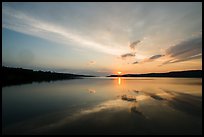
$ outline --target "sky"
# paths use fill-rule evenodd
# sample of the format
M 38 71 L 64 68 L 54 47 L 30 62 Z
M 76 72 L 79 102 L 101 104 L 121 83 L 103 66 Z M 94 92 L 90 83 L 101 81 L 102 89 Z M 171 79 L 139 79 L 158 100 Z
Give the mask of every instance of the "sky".
M 141 3 L 137 2 L 133 3 L 123 2 L 124 3 L 76 2 L 78 3 L 70 2 L 65 3 L 61 2 L 45 3 L 41 2 L 35 3 L 29 2 L 25 3 L 19 2 L 18 3 L 4 2 L 2 5 L 2 66 L 19 67 L 37 70 L 41 70 L 80 74 L 88 74 L 100 76 L 104 76 L 117 73 L 119 70 L 122 74 L 135 73 L 165 72 L 183 70 L 202 69 L 202 2 L 169 3 L 153 2 Z

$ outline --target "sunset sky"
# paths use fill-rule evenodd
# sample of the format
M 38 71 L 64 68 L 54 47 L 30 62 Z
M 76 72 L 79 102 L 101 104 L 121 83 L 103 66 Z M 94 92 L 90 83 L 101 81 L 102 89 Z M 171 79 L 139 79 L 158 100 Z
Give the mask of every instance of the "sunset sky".
M 183 70 L 202 69 L 202 2 L 188 3 L 110 3 L 32 3 L 2 3 L 2 65 L 12 67 L 19 67 L 37 70 L 51 70 L 51 71 L 105 76 L 111 74 L 115 74 L 119 71 L 123 73 L 130 73 L 169 72 L 167 71 Z

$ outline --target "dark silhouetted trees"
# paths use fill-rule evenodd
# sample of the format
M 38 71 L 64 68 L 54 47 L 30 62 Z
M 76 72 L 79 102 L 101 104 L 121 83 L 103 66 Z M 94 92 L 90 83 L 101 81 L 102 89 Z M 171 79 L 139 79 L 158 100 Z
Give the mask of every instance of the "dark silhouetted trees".
M 85 77 L 92 77 L 94 76 L 86 75 L 80 75 L 63 73 L 49 72 L 39 71 L 35 71 L 28 69 L 16 68 L 4 67 L 3 65 L 2 70 L 1 80 L 2 86 L 11 85 L 27 83 L 35 82 L 48 81 L 58 80 L 69 79 L 73 79 Z

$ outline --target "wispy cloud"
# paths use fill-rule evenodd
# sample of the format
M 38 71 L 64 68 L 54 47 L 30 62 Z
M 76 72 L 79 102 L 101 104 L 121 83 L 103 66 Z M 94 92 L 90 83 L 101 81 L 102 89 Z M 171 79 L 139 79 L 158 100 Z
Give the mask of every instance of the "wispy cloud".
M 5 28 L 15 31 L 34 36 L 57 42 L 62 43 L 67 45 L 71 43 L 74 43 L 74 45 L 79 46 L 84 48 L 93 49 L 97 51 L 109 54 L 115 55 L 119 55 L 123 52 L 120 50 L 112 47 L 108 47 L 104 45 L 93 40 L 87 39 L 86 40 L 83 36 L 73 32 L 68 28 L 64 28 L 52 23 L 37 19 L 23 12 L 14 9 L 6 5 L 2 5 L 2 14 L 3 16 L 2 21 L 3 23 L 2 27 Z
M 96 61 L 90 61 L 89 60 L 88 65 L 92 65 L 96 64 Z
M 159 58 L 165 55 L 162 55 L 158 54 L 160 55 L 155 55 L 149 58 L 148 60 L 154 60 Z
M 137 46 L 139 42 L 140 44 L 140 40 L 139 40 L 132 42 L 129 46 L 132 51 L 133 51 L 135 52 L 126 53 L 121 55 L 121 58 L 124 59 L 131 57 L 135 57 L 136 53 L 135 50 L 136 50 L 136 46 Z
M 197 59 L 201 59 L 202 57 L 202 33 L 197 34 L 199 35 L 195 35 L 189 39 L 188 39 L 177 44 L 168 48 L 165 50 L 165 54 L 160 54 L 154 55 L 139 62 L 134 62 L 131 64 L 136 64 L 148 62 L 154 61 L 159 58 L 164 57 L 165 57 L 164 61 L 163 62 L 160 66 L 168 64 L 182 62 Z
M 139 62 L 138 61 L 131 63 L 134 64 L 143 63 L 148 62 L 155 61 L 155 60 L 164 56 L 166 55 L 157 54 L 159 55 L 154 55 Z
M 138 64 L 140 62 L 136 61 L 131 64 Z
M 132 50 L 135 50 L 136 46 L 142 41 L 138 40 L 136 41 L 131 43 L 129 46 Z
M 136 53 L 134 52 L 130 53 L 122 54 L 121 57 L 123 59 L 125 59 L 129 57 L 134 57 Z
M 162 65 L 173 63 L 181 62 L 186 61 L 187 61 L 195 59 L 201 59 L 202 57 L 202 34 L 199 34 L 187 40 L 183 41 L 176 45 L 171 47 L 166 50 L 166 55 L 164 56 L 169 56 L 170 58 L 170 59 L 162 63 Z

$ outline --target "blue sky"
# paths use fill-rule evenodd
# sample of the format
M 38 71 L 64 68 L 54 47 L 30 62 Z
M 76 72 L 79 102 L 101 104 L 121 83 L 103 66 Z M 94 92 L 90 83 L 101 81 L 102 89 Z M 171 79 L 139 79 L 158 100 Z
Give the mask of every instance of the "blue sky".
M 101 76 L 121 71 L 125 73 L 136 73 L 159 72 L 177 70 L 198 69 L 202 69 L 202 3 L 197 2 L 193 3 L 102 3 L 27 3 L 2 3 L 2 37 L 3 41 L 2 48 L 2 65 L 35 69 L 51 70 L 61 72 L 92 74 Z

